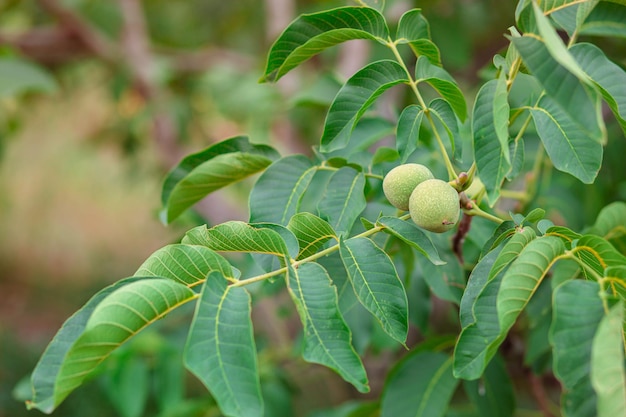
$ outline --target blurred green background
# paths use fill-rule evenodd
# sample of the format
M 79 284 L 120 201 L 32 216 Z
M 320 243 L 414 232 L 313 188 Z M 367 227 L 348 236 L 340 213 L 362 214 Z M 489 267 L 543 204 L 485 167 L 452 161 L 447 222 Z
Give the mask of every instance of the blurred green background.
M 355 3 L 325 0 L 237 0 L 123 0 L 106 2 L 94 0 L 0 0 L 0 355 L 0 417 L 32 415 L 17 398 L 23 398 L 28 389 L 23 383 L 57 328 L 99 288 L 132 274 L 151 252 L 177 239 L 193 224 L 247 218 L 247 194 L 252 180 L 216 193 L 200 203 L 197 210 L 167 228 L 158 221 L 161 179 L 182 156 L 237 134 L 249 134 L 252 141 L 271 144 L 284 153 L 311 153 L 310 147 L 319 139 L 325 111 L 343 80 L 380 52 L 370 44 L 353 41 L 322 54 L 275 85 L 258 85 L 270 44 L 297 14 Z M 64 416 L 119 416 L 117 404 L 140 404 L 153 385 L 169 396 L 150 398 L 144 415 L 139 405 L 134 415 L 190 416 L 217 415 L 202 387 L 181 370 L 179 352 L 185 336 L 185 320 L 170 317 L 157 330 L 142 335 L 107 362 L 98 378 L 72 395 L 53 415 Z M 471 100 L 494 54 L 507 44 L 504 34 L 513 23 L 514 2 L 495 0 L 433 0 L 419 1 L 387 1 L 386 14 L 392 23 L 410 7 L 421 7 L 431 25 L 432 37 L 441 49 L 444 66 L 459 80 Z M 623 158 L 626 152 L 622 135 L 611 119 L 611 138 L 602 175 L 595 187 L 584 187 L 564 175 L 554 175 L 542 187 L 559 191 L 531 204 L 551 208 L 552 219 L 567 221 L 574 229 L 587 225 L 606 201 L 626 198 Z M 292 364 L 285 371 L 305 376 L 296 383 L 269 369 L 264 384 L 272 415 L 301 415 L 342 402 L 355 393 L 327 382 L 325 371 Z M 615 42 L 602 45 L 619 64 L 624 65 L 624 45 Z M 280 298 L 270 307 L 260 306 L 258 314 L 275 314 Z M 390 107 L 398 110 L 401 98 L 391 96 Z M 131 399 L 123 389 L 126 383 L 135 389 Z M 593 196 L 580 203 L 579 193 Z

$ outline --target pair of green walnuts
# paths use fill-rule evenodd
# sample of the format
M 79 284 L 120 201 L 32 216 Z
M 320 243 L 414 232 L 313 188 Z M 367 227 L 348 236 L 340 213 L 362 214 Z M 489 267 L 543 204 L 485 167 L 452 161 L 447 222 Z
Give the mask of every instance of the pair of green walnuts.
M 383 178 L 383 192 L 392 205 L 401 210 L 408 210 L 413 221 L 421 228 L 437 233 L 442 233 L 452 229 L 459 220 L 460 212 L 460 203 L 458 191 L 447 182 L 435 178 L 431 171 L 424 165 L 412 163 L 407 163 L 394 168 Z

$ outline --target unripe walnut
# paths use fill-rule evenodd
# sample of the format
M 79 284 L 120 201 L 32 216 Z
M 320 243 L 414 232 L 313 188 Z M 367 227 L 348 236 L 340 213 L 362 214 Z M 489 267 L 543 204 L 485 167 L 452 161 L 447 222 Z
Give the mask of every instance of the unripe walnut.
M 460 211 L 459 197 L 458 193 L 451 185 L 444 181 L 437 179 L 429 179 L 418 185 L 410 196 L 409 209 L 412 220 L 420 227 L 433 232 L 442 233 L 452 229 L 459 219 Z
M 385 177 L 383 181 L 383 192 L 391 204 L 398 209 L 405 210 L 409 210 L 409 199 L 416 186 L 426 180 L 434 178 L 432 172 L 424 165 L 412 163 L 408 163 L 393 168 Z

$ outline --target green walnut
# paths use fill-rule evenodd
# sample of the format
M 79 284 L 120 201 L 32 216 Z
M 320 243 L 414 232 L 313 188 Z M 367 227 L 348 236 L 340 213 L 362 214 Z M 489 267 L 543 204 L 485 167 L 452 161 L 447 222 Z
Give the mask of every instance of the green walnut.
M 442 233 L 452 229 L 459 219 L 460 213 L 460 206 L 458 193 L 451 185 L 444 181 L 437 179 L 430 179 L 423 182 L 416 187 L 410 197 L 409 206 L 409 211 L 412 219 L 418 226 L 431 232 Z
M 396 166 L 384 177 L 383 184 L 383 191 L 389 202 L 395 207 L 402 210 L 409 210 L 409 199 L 416 186 L 426 180 L 434 178 L 432 172 L 424 165 L 412 163 Z

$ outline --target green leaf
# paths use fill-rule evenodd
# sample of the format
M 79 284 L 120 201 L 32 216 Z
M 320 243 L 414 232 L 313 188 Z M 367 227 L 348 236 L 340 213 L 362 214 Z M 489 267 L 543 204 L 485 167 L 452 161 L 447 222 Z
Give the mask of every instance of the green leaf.
M 525 35 L 521 37 L 512 37 L 511 40 L 522 58 L 524 63 L 544 89 L 554 106 L 559 107 L 559 113 L 564 114 L 560 119 L 566 119 L 577 127 L 569 127 L 560 135 L 567 137 L 574 134 L 571 130 L 579 130 L 578 137 L 588 137 L 588 141 L 601 143 L 605 141 L 606 134 L 603 130 L 600 110 L 596 92 L 553 58 L 542 40 L 534 36 Z
M 47 347 L 33 371 L 31 378 L 33 397 L 32 401 L 27 404 L 29 409 L 35 408 L 45 413 L 51 413 L 60 401 L 56 402 L 55 397 L 55 383 L 64 358 L 71 347 L 84 331 L 87 322 L 94 310 L 105 298 L 118 289 L 129 284 L 144 279 L 134 277 L 121 280 L 99 291 L 81 308 L 66 320 Z
M 611 308 L 608 314 L 601 321 L 593 339 L 591 357 L 591 382 L 597 396 L 598 417 L 609 417 L 618 416 L 626 410 L 626 373 L 624 365 L 624 346 L 622 336 L 622 324 L 624 320 L 624 304 L 620 302 Z
M 250 217 L 250 222 L 269 222 L 286 225 L 291 217 L 298 211 L 302 197 L 310 183 L 317 169 L 308 158 L 302 155 L 293 155 L 279 159 L 267 168 L 254 185 L 249 197 Z
M 421 82 L 425 82 L 429 84 L 450 104 L 458 118 L 463 122 L 467 116 L 467 107 L 464 96 L 453 77 L 444 69 L 431 63 L 428 58 L 424 56 L 420 56 L 417 61 L 415 71 L 416 85 Z
M 133 276 L 141 276 L 146 277 L 150 276 L 171 278 L 190 287 L 197 285 L 205 280 L 209 272 L 216 270 L 221 272 L 225 276 L 234 278 L 233 269 L 229 262 L 219 254 L 203 246 L 193 245 L 173 244 L 163 247 L 155 252 L 139 267 Z
M 483 376 L 480 380 L 472 381 L 464 381 L 464 387 L 466 392 L 477 409 L 481 417 L 502 417 L 513 416 L 515 408 L 515 398 L 512 381 L 507 372 L 504 360 L 497 354 L 487 367 Z
M 303 212 L 295 215 L 291 218 L 287 227 L 296 237 L 298 241 L 300 249 L 296 259 L 301 259 L 306 258 L 316 253 L 325 243 L 331 239 L 337 239 L 337 235 L 333 228 L 324 220 L 310 213 Z
M 528 330 L 526 336 L 526 348 L 524 354 L 524 364 L 529 365 L 534 373 L 538 375 L 547 372 L 551 366 L 549 360 L 551 357 L 551 347 L 549 341 L 549 332 L 552 320 L 552 287 L 553 279 L 549 282 L 545 279 L 529 302 L 525 310 L 525 315 L 528 321 Z M 559 263 L 559 270 L 563 269 L 563 263 Z M 580 268 L 575 264 L 576 270 Z
M 317 54 L 330 47 L 352 39 L 370 39 L 384 44 L 388 41 L 389 31 L 384 18 L 377 10 L 367 7 L 342 7 L 317 13 L 301 15 L 289 25 L 272 46 L 269 53 L 265 71 L 261 81 L 276 81 L 292 69 Z
M 383 231 L 391 235 L 396 237 L 415 249 L 425 256 L 431 262 L 436 265 L 444 265 L 445 263 L 440 257 L 436 248 L 426 233 L 425 233 L 412 222 L 399 219 L 395 217 L 382 217 L 377 221 L 377 225 L 383 227 Z
M 492 279 L 506 268 L 509 264 L 515 260 L 526 247 L 531 242 L 536 238 L 536 232 L 530 227 L 526 227 L 513 234 L 494 263 L 493 267 L 489 273 L 488 281 Z
M 396 85 L 409 82 L 408 75 L 402 66 L 395 61 L 387 60 L 380 60 L 367 65 L 351 77 L 339 91 L 328 112 L 321 141 L 320 149 L 324 152 L 328 152 L 345 147 L 348 143 L 352 132 L 359 119 L 381 94 L 390 88 Z
M 626 235 L 626 203 L 621 201 L 616 201 L 603 208 L 600 212 L 593 227 L 590 232 L 596 234 L 609 240 Z
M 617 2 L 605 1 L 601 1 L 592 11 L 580 28 L 580 34 L 585 35 L 610 36 L 626 38 L 626 5 Z
M 553 347 L 553 365 L 554 373 L 564 387 L 561 401 L 563 414 L 569 416 L 595 416 L 597 399 L 590 380 L 590 367 L 593 339 L 604 313 L 602 302 L 599 296 L 600 289 L 597 282 L 578 280 L 572 280 L 564 283 L 555 289 L 553 297 L 553 319 L 550 331 L 550 341 Z
M 0 60 L 0 98 L 16 96 L 23 93 L 32 92 L 54 93 L 58 88 L 56 82 L 52 76 L 41 68 L 33 63 L 12 57 L 2 57 Z
M 428 107 L 430 112 L 434 117 L 435 123 L 435 127 L 439 128 L 437 121 L 442 125 L 449 140 L 452 153 L 456 158 L 459 158 L 461 149 L 456 147 L 456 140 L 459 136 L 458 122 L 453 109 L 447 101 L 440 98 L 436 98 L 429 103 Z
M 601 49 L 589 43 L 579 43 L 570 48 L 570 53 L 576 60 L 598 89 L 609 106 L 624 131 L 626 132 L 626 72 L 620 67 L 607 58 Z
M 231 221 L 208 228 L 204 224 L 188 231 L 183 239 L 182 243 L 192 245 L 201 245 L 215 251 L 232 252 L 246 252 L 270 254 L 286 260 L 289 256 L 290 252 L 285 241 L 278 232 L 267 228 L 257 228 L 244 222 L 238 221 Z
M 490 80 L 482 86 L 477 95 L 472 116 L 472 128 L 474 143 L 474 157 L 480 178 L 485 186 L 489 197 L 489 202 L 493 205 L 499 197 L 501 185 L 506 175 L 511 168 L 508 141 L 508 123 L 509 107 L 507 99 L 506 79 L 502 76 L 495 80 Z
M 141 330 L 187 302 L 195 299 L 193 291 L 185 286 L 168 278 L 150 278 L 133 282 L 119 288 L 110 294 L 97 305 L 88 320 L 82 333 L 76 340 L 63 358 L 61 366 L 55 379 L 53 406 L 55 407 L 75 389 L 80 386 L 86 377 L 114 350 Z
M 572 250 L 573 254 L 581 260 L 586 265 L 592 268 L 598 275 L 603 276 L 606 268 L 612 266 L 626 265 L 626 257 L 618 252 L 609 242 L 602 238 L 594 235 L 585 235 L 575 242 L 575 246 Z M 585 274 L 587 272 L 583 270 Z
M 416 57 L 422 56 L 426 56 L 433 65 L 441 66 L 441 61 L 439 49 L 431 40 L 429 24 L 423 15 L 420 9 L 414 9 L 408 11 L 401 16 L 396 35 L 396 44 L 408 44 L 413 51 Z
M 337 233 L 348 234 L 361 213 L 366 207 L 367 203 L 364 195 L 365 179 L 364 174 L 346 166 L 335 172 L 330 179 L 323 197 L 319 202 L 318 207 L 321 217 L 326 219 Z
M 250 143 L 248 138 L 244 136 L 237 136 L 215 144 L 200 152 L 187 156 L 175 167 L 170 171 L 163 184 L 162 191 L 163 217 L 165 222 L 171 222 L 183 212 L 208 194 L 218 189 L 247 177 L 263 169 L 278 157 L 278 153 L 271 147 L 264 145 L 255 145 Z
M 396 271 L 394 264 L 386 253 L 367 238 L 353 238 L 340 241 L 340 253 L 354 291 L 362 305 L 376 317 L 385 332 L 394 339 L 403 344 L 406 340 L 408 329 L 408 305 L 406 293 Z
M 579 124 L 565 113 L 550 96 L 543 96 L 536 107 L 530 109 L 538 133 L 550 158 L 557 169 L 570 174 L 587 184 L 592 184 L 598 173 L 602 163 L 603 149 L 602 143 L 595 140 L 581 130 Z
M 381 417 L 443 417 L 448 407 L 450 401 L 459 381 L 452 375 L 452 358 L 445 353 L 416 350 L 414 354 L 410 354 L 399 362 L 394 367 L 387 378 L 381 400 Z
M 417 145 L 419 138 L 419 132 L 424 113 L 422 108 L 418 105 L 413 104 L 406 107 L 402 112 L 399 117 L 397 125 L 396 142 L 396 147 L 401 157 L 401 162 L 405 163 L 412 153 L 417 149 Z
M 225 416 L 244 417 L 263 416 L 263 408 L 257 364 L 256 351 L 251 318 L 251 297 L 243 287 L 228 286 L 228 282 L 219 271 L 213 271 L 207 278 L 195 312 L 185 348 L 184 358 L 185 366 L 202 381 L 215 399 Z
M 324 365 L 335 371 L 345 380 L 353 385 L 360 392 L 368 392 L 369 388 L 366 373 L 361 361 L 351 344 L 351 333 L 339 312 L 337 292 L 325 270 L 317 263 L 305 263 L 295 270 L 288 264 L 287 283 L 289 292 L 301 319 L 304 330 L 304 347 L 303 358 L 307 361 Z

